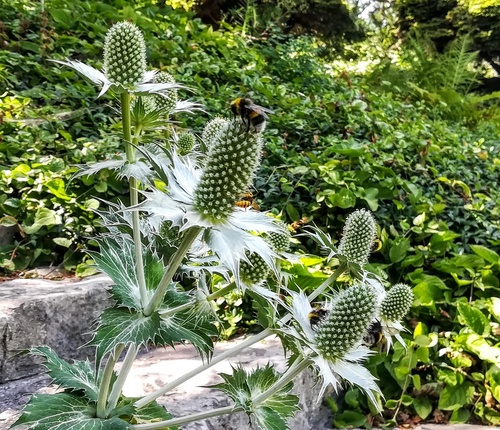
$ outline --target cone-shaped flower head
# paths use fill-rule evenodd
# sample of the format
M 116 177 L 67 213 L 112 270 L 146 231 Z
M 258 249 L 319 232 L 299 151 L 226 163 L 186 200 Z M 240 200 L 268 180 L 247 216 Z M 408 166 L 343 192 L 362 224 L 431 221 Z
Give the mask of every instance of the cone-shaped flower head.
M 343 358 L 363 337 L 376 311 L 376 297 L 373 289 L 361 284 L 355 284 L 339 293 L 335 298 L 331 308 L 326 317 L 319 325 L 316 331 L 316 336 L 317 346 L 323 356 L 333 361 Z
M 142 107 L 144 115 L 146 115 L 156 110 L 157 109 L 156 104 L 154 98 L 154 96 L 141 96 L 132 100 L 131 105 L 131 109 L 133 113 L 136 111 L 139 105 L 142 105 Z
M 104 68 L 106 77 L 112 82 L 121 85 L 126 88 L 132 88 L 141 82 L 146 71 L 146 45 L 141 31 L 134 24 L 127 22 L 121 22 L 112 26 L 108 31 L 106 35 L 104 47 Z
M 370 322 L 376 311 L 377 305 L 375 290 L 368 285 L 358 284 L 338 293 L 331 302 L 326 304 L 327 315 L 320 319 L 319 323 L 313 324 L 311 318 L 313 310 L 306 295 L 302 292 L 298 293 L 291 292 L 293 301 L 291 311 L 296 324 L 284 330 L 297 339 L 297 346 L 303 350 L 302 356 L 312 360 L 319 375 L 323 381 L 320 393 L 320 399 L 329 384 L 338 392 L 342 379 L 360 387 L 368 396 L 374 405 L 378 405 L 374 394 L 380 392 L 372 374 L 361 364 L 371 353 L 361 342 L 364 334 Z
M 158 108 L 166 110 L 167 112 L 171 112 L 175 107 L 178 99 L 177 90 L 173 89 L 169 90 L 165 90 L 158 94 L 154 96 L 156 104 Z M 175 80 L 173 76 L 166 72 L 158 72 L 154 78 L 154 83 L 169 83 L 174 84 Z
M 202 140 L 207 150 L 210 148 L 217 139 L 222 130 L 226 128 L 229 121 L 221 117 L 216 117 L 207 123 L 202 133 Z
M 277 252 L 287 252 L 290 247 L 290 234 L 288 230 L 283 226 L 282 232 L 276 233 L 278 232 L 271 232 L 267 237 L 268 242 L 272 245 L 273 249 Z
M 362 266 L 368 262 L 368 257 L 373 245 L 376 235 L 376 225 L 372 214 L 368 210 L 363 209 L 355 211 L 349 215 L 346 221 L 338 249 L 338 253 L 346 257 L 349 263 L 356 263 Z
M 414 297 L 411 288 L 405 284 L 396 284 L 388 291 L 380 307 L 380 314 L 383 319 L 390 321 L 399 321 L 407 314 L 410 309 Z
M 226 221 L 234 209 L 234 204 L 240 194 L 248 190 L 255 171 L 260 160 L 262 141 L 259 134 L 247 133 L 244 125 L 241 120 L 237 119 L 228 123 L 220 136 L 209 149 L 205 166 L 199 184 L 195 191 L 195 200 L 194 207 L 201 217 L 216 224 Z
M 192 133 L 188 132 L 179 135 L 177 143 L 179 149 L 179 153 L 182 155 L 186 155 L 187 154 L 191 151 L 194 146 L 195 142 L 195 137 Z
M 258 284 L 265 280 L 270 271 L 270 268 L 260 255 L 256 253 L 251 253 L 247 250 L 246 255 L 249 261 L 250 262 L 242 261 L 240 267 L 240 277 L 242 281 L 246 284 L 251 285 Z

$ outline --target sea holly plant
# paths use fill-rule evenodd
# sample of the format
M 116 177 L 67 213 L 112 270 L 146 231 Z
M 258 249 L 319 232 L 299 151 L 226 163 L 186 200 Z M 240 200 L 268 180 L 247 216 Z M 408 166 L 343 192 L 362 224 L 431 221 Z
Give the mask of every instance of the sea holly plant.
M 294 378 L 309 368 L 321 383 L 320 397 L 329 386 L 338 391 L 345 381 L 362 389 L 377 409 L 381 407 L 380 391 L 373 376 L 363 367 L 363 361 L 371 352 L 365 342 L 366 333 L 376 321 L 381 325 L 384 337 L 402 342 L 400 321 L 412 305 L 412 292 L 406 285 L 397 285 L 387 291 L 378 278 L 365 269 L 376 232 L 373 214 L 365 210 L 356 211 L 348 217 L 340 244 L 337 248 L 328 234 L 316 227 L 308 234 L 320 243 L 338 263 L 335 271 L 309 295 L 288 288 L 280 263 L 287 258 L 290 235 L 285 225 L 255 208 L 241 208 L 234 203 L 249 190 L 261 156 L 264 138 L 237 118 L 215 118 L 206 125 L 199 142 L 194 134 L 186 131 L 178 132 L 169 120 L 171 115 L 196 110 L 200 106 L 180 100 L 177 91 L 186 87 L 176 83 L 170 74 L 147 70 L 144 39 L 139 29 L 131 23 L 123 22 L 113 26 L 105 37 L 104 70 L 100 71 L 77 61 L 59 62 L 82 74 L 101 87 L 100 96 L 109 90 L 119 96 L 124 156 L 81 167 L 80 175 L 93 174 L 103 169 L 115 170 L 117 176 L 129 181 L 130 202 L 107 203 L 107 210 L 100 213 L 106 231 L 96 238 L 101 250 L 91 253 L 97 268 L 108 275 L 114 284 L 109 291 L 115 304 L 102 312 L 89 345 L 95 347 L 95 360 L 67 363 L 48 347 L 34 347 L 30 353 L 45 357 L 47 372 L 59 388 L 58 393 L 34 395 L 13 427 L 24 426 L 33 429 L 130 429 L 141 430 L 174 428 L 193 421 L 243 411 L 258 429 L 289 429 L 288 421 L 299 408 L 297 395 L 292 392 Z M 253 369 L 237 366 L 231 374 L 221 374 L 223 382 L 214 386 L 228 395 L 234 402 L 230 406 L 175 418 L 157 402 L 160 397 L 197 374 L 271 335 L 279 335 L 288 353 L 288 367 L 282 374 L 271 364 Z M 201 365 L 142 398 L 127 398 L 121 393 L 140 348 L 156 346 L 177 346 L 191 343 L 199 352 Z M 219 332 L 213 304 L 217 298 L 236 289 L 250 296 L 255 303 L 264 330 L 223 353 L 214 356 L 214 344 Z M 150 139 L 148 132 L 164 129 L 163 140 Z M 215 278 L 225 280 L 225 286 L 215 289 Z M 346 286 L 339 285 L 341 275 L 350 279 Z M 124 358 L 120 370 L 114 368 L 123 352 Z M 324 299 L 320 310 L 316 301 L 321 295 Z

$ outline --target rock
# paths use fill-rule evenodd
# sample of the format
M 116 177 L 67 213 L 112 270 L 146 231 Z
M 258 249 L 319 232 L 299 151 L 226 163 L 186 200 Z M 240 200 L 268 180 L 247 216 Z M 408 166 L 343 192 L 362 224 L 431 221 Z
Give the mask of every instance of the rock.
M 81 358 L 93 355 L 93 349 L 79 348 L 89 340 L 89 330 L 103 309 L 111 304 L 106 287 L 113 283 L 107 276 L 99 275 L 76 282 L 68 279 L 62 282 L 33 279 L 18 279 L 1 283 L 0 288 L 0 383 L 35 375 L 42 370 L 39 358 L 18 353 L 35 346 L 46 345 L 54 349 L 62 358 L 69 359 Z

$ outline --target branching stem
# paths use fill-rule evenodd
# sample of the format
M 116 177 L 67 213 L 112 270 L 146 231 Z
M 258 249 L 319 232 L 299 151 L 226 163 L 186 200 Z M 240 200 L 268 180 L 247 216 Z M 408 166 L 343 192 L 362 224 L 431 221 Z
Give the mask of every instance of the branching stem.
M 116 407 L 124 385 L 131 369 L 139 349 L 135 344 L 130 344 L 126 355 L 123 362 L 119 373 L 117 379 L 114 384 L 111 392 L 109 396 L 108 405 L 106 409 L 106 417 Z
M 106 404 L 111 380 L 113 373 L 114 367 L 119 357 L 125 346 L 126 345 L 120 344 L 115 347 L 113 352 L 109 355 L 108 360 L 104 369 L 99 391 L 99 394 L 97 404 L 97 416 L 100 418 L 105 418 L 106 414 Z
M 182 242 L 176 252 L 172 256 L 169 262 L 167 271 L 162 278 L 152 298 L 145 308 L 143 312 L 145 316 L 150 316 L 161 302 L 173 277 L 189 249 L 201 230 L 201 227 L 191 227 L 186 231 Z
M 154 392 L 137 401 L 134 405 L 138 408 L 144 407 L 149 403 L 197 375 L 215 365 L 236 354 L 241 351 L 273 334 L 273 328 L 266 328 L 265 330 L 247 339 L 240 344 L 214 357 L 209 363 L 203 364 L 183 375 Z M 347 267 L 345 263 L 342 263 L 331 276 L 324 281 L 315 291 L 308 296 L 309 301 L 313 300 L 326 291 L 326 290 L 338 277 L 344 273 Z M 282 325 L 288 322 L 292 318 L 291 314 L 286 314 L 277 324 Z

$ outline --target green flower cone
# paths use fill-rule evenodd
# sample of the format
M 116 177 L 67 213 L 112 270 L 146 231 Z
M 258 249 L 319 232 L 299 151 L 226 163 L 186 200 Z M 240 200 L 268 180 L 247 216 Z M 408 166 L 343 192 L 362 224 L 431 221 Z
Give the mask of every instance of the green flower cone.
M 194 208 L 202 218 L 214 223 L 224 223 L 235 208 L 234 204 L 239 195 L 247 191 L 251 183 L 255 171 L 259 164 L 262 145 L 262 139 L 257 135 L 247 133 L 244 124 L 239 120 L 234 120 L 228 123 L 208 152 L 206 164 L 199 185 L 195 191 Z
M 154 99 L 156 104 L 158 108 L 164 110 L 168 112 L 172 112 L 176 105 L 178 99 L 177 90 L 173 89 L 161 91 L 162 95 L 154 95 Z M 175 80 L 173 76 L 166 72 L 158 72 L 155 77 L 154 80 L 155 83 L 175 83 Z
M 270 271 L 269 267 L 260 255 L 247 251 L 246 255 L 250 262 L 242 261 L 240 268 L 240 277 L 243 282 L 249 285 L 253 285 L 258 284 L 266 279 Z
M 348 216 L 344 227 L 343 234 L 338 247 L 338 253 L 346 257 L 349 263 L 356 263 L 362 266 L 366 264 L 376 236 L 376 225 L 372 214 L 368 210 L 362 209 L 355 211 Z
M 318 325 L 316 332 L 316 342 L 323 356 L 331 361 L 335 361 L 344 357 L 363 337 L 376 311 L 376 298 L 374 290 L 361 284 L 356 284 L 342 291 L 335 297 L 332 308 L 328 313 L 324 320 Z
M 392 321 L 400 321 L 409 311 L 414 298 L 413 292 L 409 286 L 405 284 L 396 284 L 388 291 L 381 304 L 380 310 L 380 314 L 385 320 Z
M 113 83 L 121 85 L 126 88 L 132 88 L 141 81 L 146 71 L 146 48 L 144 38 L 142 33 L 134 24 L 127 22 L 121 22 L 112 26 L 106 35 L 104 46 L 104 68 L 106 77 Z

